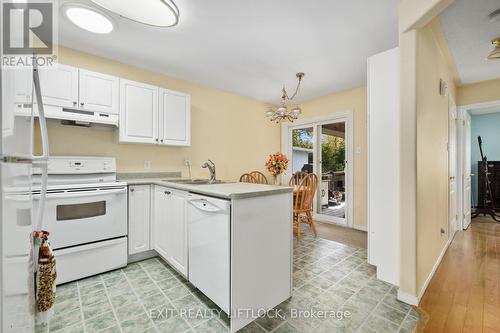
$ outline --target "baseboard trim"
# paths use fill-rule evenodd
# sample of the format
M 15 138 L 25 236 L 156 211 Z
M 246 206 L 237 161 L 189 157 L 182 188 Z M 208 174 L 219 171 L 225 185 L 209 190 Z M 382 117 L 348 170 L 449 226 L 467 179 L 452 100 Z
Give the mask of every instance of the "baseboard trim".
M 403 302 L 411 305 L 418 306 L 419 300 L 417 296 L 398 290 L 397 297 L 397 299 Z
M 418 301 L 419 303 L 424 294 L 437 269 L 439 266 L 447 250 L 453 239 L 453 238 L 447 241 L 432 269 L 421 289 L 418 295 Z
M 453 238 L 448 240 L 437 259 L 434 265 L 425 282 L 419 292 L 418 295 L 414 295 L 398 290 L 397 295 L 397 299 L 401 301 L 411 305 L 418 306 L 418 305 L 426 290 L 435 273 L 441 262 L 447 250 L 453 239 Z
M 314 219 L 316 221 L 327 224 L 330 224 L 342 227 L 353 229 L 361 231 L 367 232 L 367 226 L 363 226 L 351 225 L 341 223 L 333 221 L 319 217 L 315 216 Z
M 149 251 L 146 251 L 131 255 L 128 256 L 128 262 L 129 264 L 135 262 L 140 261 L 158 256 L 158 253 L 156 251 L 152 250 L 147 250 Z
M 367 232 L 367 226 L 361 226 L 353 225 L 352 228 L 357 230 Z

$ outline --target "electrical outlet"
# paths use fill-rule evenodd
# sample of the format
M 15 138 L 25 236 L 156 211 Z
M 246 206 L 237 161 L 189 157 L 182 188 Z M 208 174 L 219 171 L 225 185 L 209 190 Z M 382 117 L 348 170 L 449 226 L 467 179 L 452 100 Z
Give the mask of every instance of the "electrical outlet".
M 151 161 L 149 160 L 145 160 L 144 163 L 144 169 L 145 169 L 147 170 L 151 168 Z

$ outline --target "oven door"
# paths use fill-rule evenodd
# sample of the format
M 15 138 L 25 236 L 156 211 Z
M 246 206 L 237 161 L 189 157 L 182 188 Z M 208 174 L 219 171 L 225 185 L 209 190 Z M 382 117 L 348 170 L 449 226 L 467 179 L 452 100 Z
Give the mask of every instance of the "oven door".
M 43 220 L 42 230 L 50 232 L 50 242 L 53 249 L 57 249 L 125 236 L 127 232 L 127 207 L 126 186 L 121 187 L 102 187 L 60 190 L 55 190 L 47 192 L 46 205 Z M 35 194 L 33 199 L 38 200 L 40 196 Z

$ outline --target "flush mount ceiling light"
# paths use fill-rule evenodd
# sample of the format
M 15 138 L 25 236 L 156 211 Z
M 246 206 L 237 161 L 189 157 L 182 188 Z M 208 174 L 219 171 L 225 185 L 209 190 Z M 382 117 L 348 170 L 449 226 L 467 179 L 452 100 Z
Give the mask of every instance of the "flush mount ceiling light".
M 492 40 L 492 44 L 494 45 L 494 49 L 492 50 L 488 56 L 488 59 L 493 60 L 495 60 L 500 59 L 500 37 L 495 38 L 497 39 Z
M 174 26 L 178 23 L 179 17 L 179 11 L 173 0 L 140 0 L 142 1 L 132 0 L 125 1 L 121 0 L 91 0 L 96 4 L 122 17 L 147 25 L 158 27 L 169 27 Z
M 72 4 L 68 3 L 63 6 L 62 9 L 67 19 L 80 28 L 93 33 L 100 34 L 106 34 L 111 33 L 114 29 L 114 25 L 110 18 L 98 11 L 90 7 L 80 4 Z
M 288 105 L 296 96 L 298 94 L 302 79 L 305 75 L 304 73 L 300 72 L 296 74 L 298 81 L 295 91 L 292 96 L 288 96 L 288 94 L 284 86 L 282 89 L 282 93 L 281 100 L 280 104 L 278 108 L 271 108 L 267 111 L 265 115 L 272 121 L 278 123 L 282 121 L 288 121 L 292 122 L 297 119 L 302 112 L 301 108 L 297 105 L 291 107 Z

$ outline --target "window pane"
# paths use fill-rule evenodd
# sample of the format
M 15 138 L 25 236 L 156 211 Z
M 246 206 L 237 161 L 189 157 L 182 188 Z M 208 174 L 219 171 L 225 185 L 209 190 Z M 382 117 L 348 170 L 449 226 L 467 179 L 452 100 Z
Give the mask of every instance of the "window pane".
M 292 130 L 292 142 L 293 146 L 292 148 L 293 152 L 292 161 L 292 174 L 300 171 L 309 173 L 312 172 L 313 160 L 313 128 L 295 129 Z
M 345 172 L 346 148 L 345 136 L 346 131 L 344 122 L 326 124 L 321 126 L 321 169 L 322 171 L 320 189 L 320 204 L 318 208 L 319 213 L 340 218 L 345 218 L 346 180 Z

